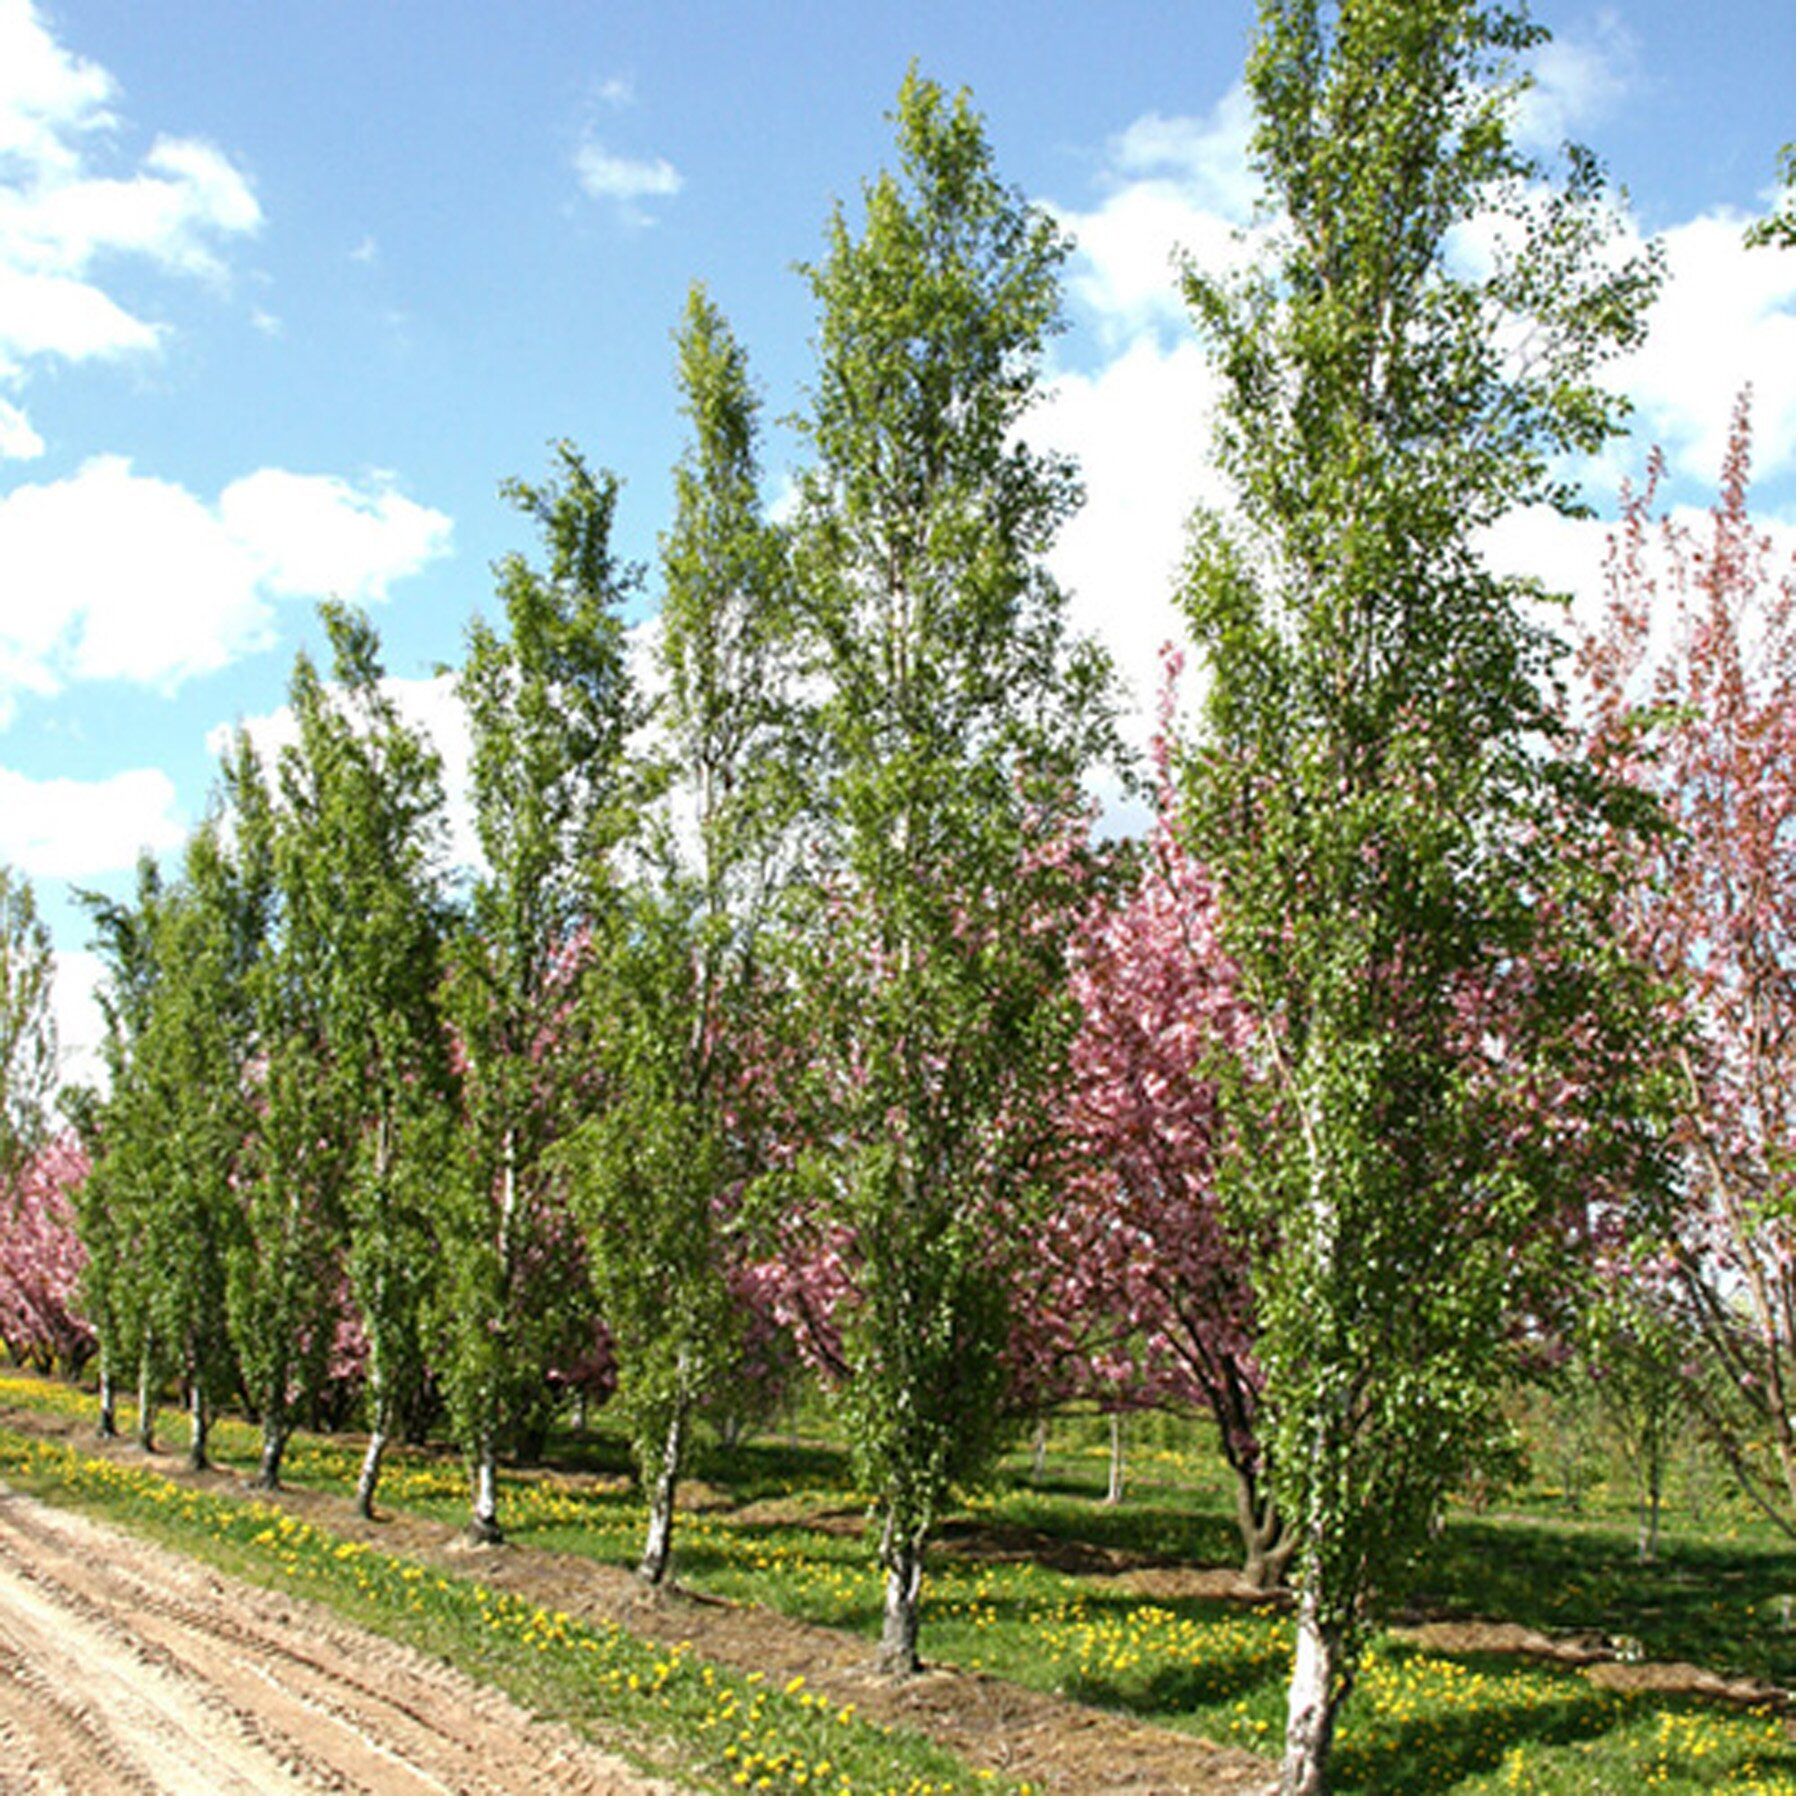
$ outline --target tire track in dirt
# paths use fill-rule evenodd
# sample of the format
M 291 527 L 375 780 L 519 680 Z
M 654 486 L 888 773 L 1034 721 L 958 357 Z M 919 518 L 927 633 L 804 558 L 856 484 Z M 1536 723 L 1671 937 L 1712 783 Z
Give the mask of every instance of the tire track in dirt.
M 561 1724 L 531 1717 L 506 1698 L 433 1660 L 340 1621 L 323 1608 L 254 1588 L 75 1514 L 63 1513 L 0 1487 L 0 1788 L 7 1792 L 512 1793 L 622 1794 L 662 1791 Z

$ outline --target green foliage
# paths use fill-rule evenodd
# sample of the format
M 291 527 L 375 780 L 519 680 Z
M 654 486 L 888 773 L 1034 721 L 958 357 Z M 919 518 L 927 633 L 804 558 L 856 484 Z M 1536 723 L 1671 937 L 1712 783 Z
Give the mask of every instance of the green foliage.
M 1080 812 L 1077 781 L 1106 740 L 1105 669 L 1098 650 L 1070 638 L 1062 600 L 1040 559 L 1080 495 L 1072 466 L 1020 441 L 1046 343 L 1061 321 L 1058 272 L 1067 248 L 1051 219 L 1001 182 L 973 106 L 910 73 L 895 113 L 900 168 L 866 186 L 861 236 L 835 211 L 824 260 L 808 272 L 819 305 L 817 386 L 803 429 L 816 460 L 805 476 L 797 554 L 802 625 L 819 688 L 821 909 L 801 971 L 819 1112 L 811 1172 L 829 1228 L 848 1234 L 858 1296 L 843 1336 L 849 1377 L 838 1391 L 863 1478 L 885 1510 L 888 1553 L 909 1569 L 950 1484 L 979 1470 L 994 1445 L 1005 1324 L 1003 1246 L 1025 1198 L 1034 1101 L 1060 1047 L 1059 946 L 1035 928 L 1061 875 L 1051 854 Z
M 1543 1098 L 1592 1034 L 1573 1028 L 1614 980 L 1597 880 L 1598 793 L 1561 764 L 1550 674 L 1557 646 L 1530 616 L 1535 590 L 1484 568 L 1473 535 L 1518 504 L 1572 502 L 1554 474 L 1559 454 L 1598 447 L 1620 414 L 1590 372 L 1639 336 L 1655 265 L 1610 255 L 1614 221 L 1592 160 L 1576 152 L 1558 190 L 1508 143 L 1514 59 L 1542 37 L 1518 7 L 1268 0 L 1247 76 L 1259 119 L 1253 152 L 1275 220 L 1270 256 L 1235 283 L 1188 271 L 1188 293 L 1227 386 L 1219 453 L 1236 489 L 1236 514 L 1197 520 L 1185 602 L 1210 674 L 1204 742 L 1192 768 L 1195 845 L 1218 877 L 1229 943 L 1260 1028 L 1248 1070 L 1224 1072 L 1231 1136 L 1222 1174 L 1231 1204 L 1267 1243 L 1256 1288 L 1271 1444 L 1282 1509 L 1300 1524 L 1299 1581 L 1328 1639 L 1352 1645 L 1374 1595 L 1398 1582 L 1442 1498 L 1488 1437 L 1510 1313 L 1525 1289 L 1519 1258 L 1569 1195 L 1532 1143 L 1578 1136 Z M 1468 272 L 1472 235 L 1496 217 L 1505 224 Z
M 449 920 L 440 889 L 444 801 L 438 755 L 404 720 L 387 693 L 375 633 L 364 617 L 339 606 L 321 610 L 332 651 L 329 683 L 305 655 L 297 660 L 289 692 L 298 741 L 281 754 L 272 854 L 279 932 L 263 992 L 267 1079 L 262 1181 L 273 1213 L 260 1237 L 304 1233 L 303 1290 L 291 1302 L 288 1342 L 309 1352 L 302 1394 L 314 1392 L 330 1347 L 331 1288 L 347 1273 L 368 1340 L 371 1419 L 380 1431 L 423 1376 L 425 1306 L 438 1274 L 426 1211 L 426 1193 L 447 1138 L 451 1081 L 439 994 Z
M 1746 243 L 1753 247 L 1760 246 L 1792 249 L 1796 244 L 1795 195 L 1796 154 L 1794 141 L 1782 146 L 1776 157 L 1777 178 L 1779 194 L 1776 204 L 1769 215 L 1753 224 L 1746 234 Z
M 771 998 L 760 973 L 772 908 L 779 900 L 797 784 L 783 541 L 760 517 L 756 405 L 744 355 L 718 310 L 696 286 L 678 333 L 678 382 L 695 435 L 675 473 L 676 519 L 663 547 L 664 594 L 658 654 L 666 685 L 659 717 L 662 802 L 637 817 L 637 879 L 609 914 L 585 988 L 603 1098 L 571 1142 L 576 1197 L 644 1486 L 670 1505 L 687 1423 L 696 1403 L 725 1380 L 741 1351 L 741 1321 L 728 1284 L 730 1211 L 757 1170 L 757 1131 L 745 1057 Z M 660 1577 L 662 1564 L 649 1552 L 645 1568 Z
M 466 921 L 452 948 L 447 1007 L 460 1046 L 462 1111 L 450 1176 L 439 1188 L 435 1220 L 447 1267 L 436 1297 L 443 1350 L 442 1371 L 461 1440 L 476 1469 L 476 1528 L 494 1530 L 483 1499 L 503 1431 L 529 1446 L 548 1421 L 547 1371 L 592 1336 L 573 1234 L 548 1154 L 570 1127 L 587 1068 L 574 1005 L 596 900 L 607 882 L 607 857 L 630 815 L 624 769 L 627 738 L 641 716 L 628 673 L 622 610 L 639 574 L 616 563 L 610 542 L 618 485 L 566 444 L 557 447 L 557 477 L 541 488 L 513 481 L 504 490 L 539 528 L 548 560 L 541 572 L 515 553 L 497 568 L 506 635 L 477 618 L 457 685 L 472 735 L 471 794 L 483 861 Z

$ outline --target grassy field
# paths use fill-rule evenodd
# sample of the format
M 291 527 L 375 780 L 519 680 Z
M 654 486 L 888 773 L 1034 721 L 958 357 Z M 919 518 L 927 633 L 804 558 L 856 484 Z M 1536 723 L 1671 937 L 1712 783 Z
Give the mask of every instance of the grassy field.
M 1279 1741 L 1291 1631 L 1280 1610 L 1180 1592 L 1179 1565 L 1232 1563 L 1236 1551 L 1220 1471 L 1189 1434 L 1138 1447 L 1126 1503 L 1103 1507 L 1104 1453 L 1076 1423 L 1060 1438 L 1035 1484 L 1022 1455 L 952 1523 L 951 1548 L 933 1558 L 925 1609 L 925 1654 L 1266 1753 Z M 1335 1779 L 1344 1792 L 1794 1792 L 1790 1725 L 1775 1709 L 1598 1689 L 1574 1669 L 1490 1654 L 1444 1655 L 1387 1635 L 1375 1642 L 1341 1724 Z M 743 1686 L 722 1727 L 716 1684 L 666 1649 L 618 1639 L 574 1644 L 540 1616 L 365 1553 L 290 1543 L 270 1515 L 222 1534 L 263 1573 L 382 1624 L 384 1613 L 424 1624 L 426 1645 L 467 1664 L 474 1632 L 482 1667 L 548 1710 L 674 1733 L 691 1776 L 715 1785 L 976 1791 L 976 1772 L 884 1735 Z M 1628 1509 L 1600 1498 L 1581 1519 L 1560 1519 L 1521 1496 L 1504 1512 L 1452 1517 L 1412 1597 L 1413 1609 L 1604 1634 L 1650 1659 L 1793 1683 L 1792 1549 L 1735 1512 L 1704 1534 L 1678 1518 L 1657 1565 L 1639 1563 Z M 879 1583 L 841 1460 L 824 1441 L 793 1439 L 703 1455 L 698 1509 L 679 1518 L 678 1576 L 689 1588 L 873 1635 L 879 1620 Z M 508 1474 L 501 1515 L 513 1540 L 625 1564 L 636 1557 L 643 1514 L 624 1480 L 624 1449 L 602 1433 L 559 1445 L 553 1475 Z M 385 1504 L 454 1525 L 465 1516 L 463 1470 L 443 1453 L 400 1452 L 383 1487 Z M 355 1443 L 301 1437 L 288 1470 L 293 1484 L 346 1490 L 354 1479 Z M 1021 1552 L 1038 1537 L 1060 1546 L 1099 1546 L 1147 1568 L 1147 1578 L 1065 1573 Z M 0 1379 L 0 1399 L 66 1413 L 92 1404 L 58 1385 Z M 134 1521 L 167 1524 L 188 1503 L 149 1489 L 130 1502 Z M 221 1459 L 250 1467 L 256 1446 L 249 1428 L 225 1421 L 215 1441 Z M 738 1739 L 753 1698 L 760 1702 L 755 1745 Z M 746 1778 L 743 1753 L 765 1758 Z

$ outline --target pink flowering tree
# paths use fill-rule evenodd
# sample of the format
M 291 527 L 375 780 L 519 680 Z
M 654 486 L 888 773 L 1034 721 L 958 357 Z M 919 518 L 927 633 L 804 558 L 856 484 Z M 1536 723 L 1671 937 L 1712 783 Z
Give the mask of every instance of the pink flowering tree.
M 1052 1272 L 1041 1312 L 1068 1341 L 1060 1361 L 1081 1370 L 1104 1407 L 1166 1403 L 1207 1409 L 1235 1480 L 1246 1579 L 1258 1587 L 1279 1583 L 1290 1545 L 1266 1482 L 1255 1422 L 1260 1388 L 1248 1256 L 1223 1214 L 1213 1180 L 1218 1119 L 1217 1068 L 1242 1050 L 1248 1027 L 1219 938 L 1214 891 L 1200 862 L 1177 834 L 1177 798 L 1168 754 L 1180 655 L 1170 650 L 1156 758 L 1158 812 L 1134 877 L 1120 894 L 1097 901 L 1075 933 L 1070 984 L 1079 1009 L 1062 1117 L 1069 1174 L 1048 1239 Z
M 1656 1048 L 1675 1112 L 1671 1146 L 1680 1163 L 1674 1207 L 1639 1213 L 1630 1222 L 1656 1266 L 1667 1268 L 1706 1377 L 1691 1384 L 1691 1401 L 1749 1495 L 1791 1531 L 1794 1518 L 1794 1310 L 1795 710 L 1792 559 L 1784 569 L 1749 514 L 1750 422 L 1747 395 L 1735 415 L 1718 502 L 1702 527 L 1656 515 L 1662 462 L 1653 456 L 1645 488 L 1627 493 L 1608 568 L 1608 613 L 1582 652 L 1590 699 L 1592 762 L 1606 774 L 1634 785 L 1659 811 L 1664 828 L 1621 847 L 1631 867 L 1620 918 L 1632 949 L 1665 983 L 1673 1025 Z
M 0 1196 L 0 1341 L 15 1364 L 32 1366 L 43 1372 L 78 1373 L 95 1351 L 98 1342 L 80 1302 L 80 1283 L 86 1257 L 77 1234 L 73 1196 L 88 1173 L 88 1158 L 72 1135 L 51 1138 L 31 1156 Z

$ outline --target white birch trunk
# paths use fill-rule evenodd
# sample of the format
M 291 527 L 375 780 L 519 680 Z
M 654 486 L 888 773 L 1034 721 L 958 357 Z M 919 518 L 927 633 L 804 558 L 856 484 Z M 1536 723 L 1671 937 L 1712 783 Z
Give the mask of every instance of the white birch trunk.
M 138 1386 L 138 1417 L 137 1438 L 140 1449 L 147 1454 L 155 1453 L 154 1433 L 156 1400 L 152 1366 L 153 1356 L 152 1345 L 146 1340 L 140 1359 Z
M 478 1447 L 474 1460 L 472 1480 L 472 1514 L 468 1534 L 471 1541 L 484 1544 L 495 1544 L 504 1541 L 497 1515 L 497 1472 L 495 1448 L 490 1437 Z
M 116 1414 L 116 1387 L 109 1356 L 103 1353 L 99 1381 L 99 1414 L 97 1424 L 97 1435 L 104 1440 L 118 1437 Z
M 259 1463 L 254 1485 L 261 1490 L 272 1491 L 279 1489 L 281 1469 L 289 1432 L 286 1419 L 271 1411 L 266 1411 L 263 1419 Z
M 383 1457 L 388 1438 L 386 1424 L 385 1407 L 378 1407 L 359 1472 L 355 1498 L 356 1514 L 365 1519 L 373 1519 L 374 1498 L 379 1481 Z
M 208 1448 L 210 1419 L 203 1382 L 197 1371 L 190 1385 L 190 1415 L 191 1435 L 187 1464 L 192 1471 L 203 1471 L 209 1468 Z
M 664 1579 L 670 1562 L 673 1517 L 684 1433 L 684 1413 L 679 1404 L 672 1413 L 660 1465 L 651 1488 L 648 1524 L 644 1552 L 637 1572 L 640 1579 L 653 1586 L 660 1585 Z
M 1316 1795 L 1326 1793 L 1326 1769 L 1337 1709 L 1343 1696 L 1343 1647 L 1341 1631 L 1327 1630 L 1319 1620 L 1316 1596 L 1309 1586 L 1302 1592 L 1296 1625 L 1295 1657 L 1289 1691 L 1288 1715 L 1278 1791 L 1284 1795 Z
M 908 1677 L 918 1671 L 919 1608 L 924 1569 L 922 1537 L 899 1531 L 891 1513 L 884 1527 L 881 1559 L 886 1573 L 883 1620 L 876 1667 L 884 1674 Z
M 1109 1415 L 1109 1460 L 1108 1483 L 1105 1504 L 1112 1507 L 1120 1504 L 1124 1496 L 1126 1478 L 1123 1433 L 1123 1414 L 1116 1411 Z

